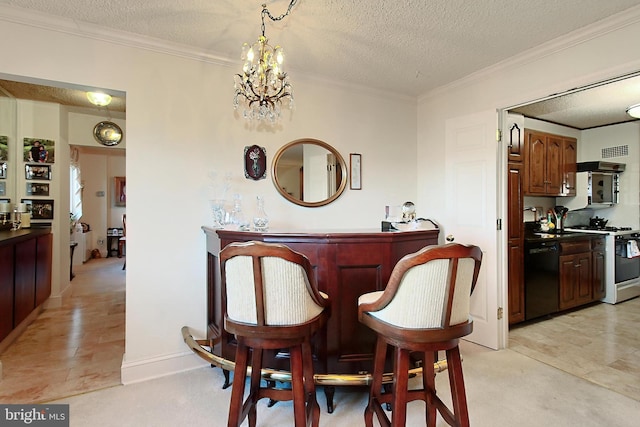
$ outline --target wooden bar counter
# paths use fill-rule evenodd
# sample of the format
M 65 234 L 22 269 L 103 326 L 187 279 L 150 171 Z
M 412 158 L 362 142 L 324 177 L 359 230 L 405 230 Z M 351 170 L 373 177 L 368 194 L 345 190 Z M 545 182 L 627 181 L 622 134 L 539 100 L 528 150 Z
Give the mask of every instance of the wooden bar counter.
M 51 292 L 52 268 L 52 235 L 49 227 L 39 229 L 23 229 L 12 231 L 0 230 L 0 353 L 9 346 L 35 317 L 41 308 L 42 304 L 49 298 Z
M 359 323 L 357 316 L 357 299 L 361 294 L 384 289 L 394 266 L 403 256 L 429 245 L 438 244 L 438 228 L 424 230 L 383 232 L 376 230 L 348 231 L 286 232 L 269 231 L 265 232 L 236 231 L 203 227 L 207 237 L 208 267 L 208 321 L 207 340 L 218 341 L 212 349 L 212 353 L 232 361 L 236 352 L 233 337 L 224 331 L 223 324 L 224 317 L 218 254 L 221 248 L 232 242 L 258 241 L 283 244 L 307 256 L 314 268 L 319 289 L 329 295 L 332 303 L 331 314 L 326 330 L 316 341 L 316 353 L 320 356 L 326 356 L 326 364 L 318 364 L 315 372 L 338 374 L 359 374 L 372 371 L 371 363 L 375 344 L 375 334 Z M 278 363 L 279 355 L 272 355 L 276 359 L 264 365 L 287 370 L 288 364 Z

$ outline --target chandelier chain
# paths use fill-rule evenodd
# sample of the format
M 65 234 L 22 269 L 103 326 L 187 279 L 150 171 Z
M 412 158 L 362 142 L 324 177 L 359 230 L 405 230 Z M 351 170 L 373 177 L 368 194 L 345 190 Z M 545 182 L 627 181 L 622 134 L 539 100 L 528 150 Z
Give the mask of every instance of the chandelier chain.
M 266 15 L 273 21 L 279 21 L 281 20 L 290 14 L 292 7 L 296 4 L 298 0 L 291 0 L 286 12 L 277 17 L 275 17 L 271 14 L 267 8 L 266 4 L 262 4 L 263 9 L 261 13 L 262 25 L 261 24 L 262 35 L 265 36 L 265 24 L 264 20 Z

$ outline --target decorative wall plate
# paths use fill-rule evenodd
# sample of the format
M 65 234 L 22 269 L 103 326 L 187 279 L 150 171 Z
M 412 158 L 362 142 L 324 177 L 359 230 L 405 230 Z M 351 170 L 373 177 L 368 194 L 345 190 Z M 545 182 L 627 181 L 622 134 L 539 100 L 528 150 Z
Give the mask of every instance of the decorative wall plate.
M 93 134 L 95 139 L 101 144 L 107 146 L 114 146 L 120 143 L 122 139 L 123 135 L 122 129 L 116 124 L 112 122 L 108 121 L 102 121 L 97 123 L 94 129 Z
M 244 153 L 245 177 L 255 180 L 265 179 L 266 175 L 266 164 L 267 166 L 266 152 L 265 148 L 257 145 L 250 146 L 245 146 Z

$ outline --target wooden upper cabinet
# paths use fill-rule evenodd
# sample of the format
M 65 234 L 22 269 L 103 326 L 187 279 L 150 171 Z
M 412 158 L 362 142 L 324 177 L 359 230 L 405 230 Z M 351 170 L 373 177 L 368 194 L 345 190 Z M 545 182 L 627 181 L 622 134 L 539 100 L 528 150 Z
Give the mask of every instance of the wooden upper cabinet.
M 573 190 L 575 196 L 575 160 L 577 156 L 577 140 L 527 129 L 525 133 L 525 195 L 548 196 L 569 196 L 566 186 L 570 186 Z M 565 173 L 567 168 L 572 169 L 569 174 Z
M 563 149 L 563 145 L 562 138 L 550 134 L 547 138 L 547 156 L 546 185 L 547 194 L 552 195 L 562 195 L 563 185 L 563 163 L 562 159 Z
M 546 135 L 542 133 L 538 133 L 534 131 L 525 130 L 525 150 L 526 154 L 525 169 L 525 194 L 542 195 L 547 195 L 546 186 L 547 150 Z
M 562 194 L 565 196 L 576 196 L 576 175 L 577 153 L 577 140 L 574 138 L 563 138 L 563 189 Z

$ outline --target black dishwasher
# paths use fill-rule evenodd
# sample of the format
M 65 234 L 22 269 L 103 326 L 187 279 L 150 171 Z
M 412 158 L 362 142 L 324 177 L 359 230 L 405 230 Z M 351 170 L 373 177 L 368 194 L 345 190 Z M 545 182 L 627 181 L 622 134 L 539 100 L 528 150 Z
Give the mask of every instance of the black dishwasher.
M 525 255 L 524 259 L 525 265 L 524 271 L 525 291 L 525 320 L 528 320 L 554 313 L 559 311 L 559 243 L 555 240 L 532 240 L 530 241 L 525 241 Z

